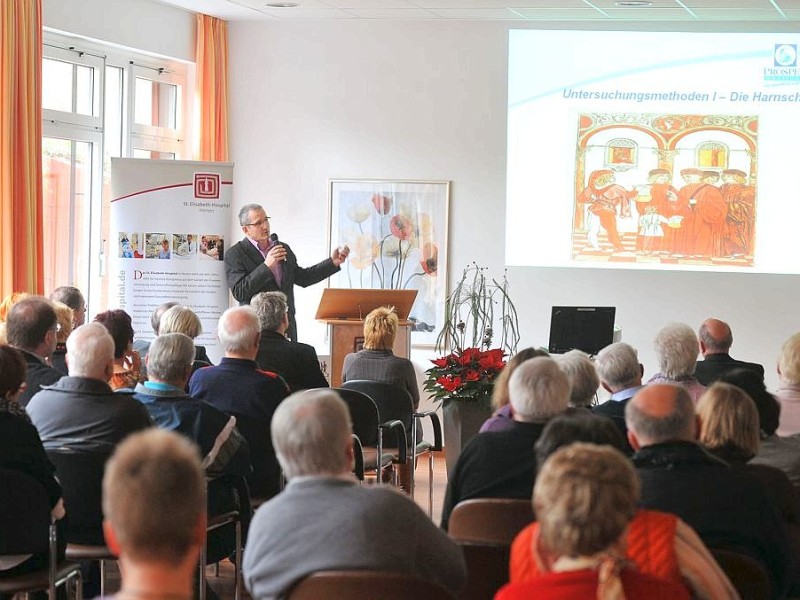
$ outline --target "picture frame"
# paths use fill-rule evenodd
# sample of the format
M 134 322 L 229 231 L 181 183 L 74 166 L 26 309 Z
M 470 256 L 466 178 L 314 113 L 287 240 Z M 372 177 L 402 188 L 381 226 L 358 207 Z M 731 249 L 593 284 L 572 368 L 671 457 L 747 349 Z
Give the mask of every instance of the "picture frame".
M 415 289 L 419 292 L 408 317 L 412 324 L 411 341 L 413 346 L 433 347 L 443 327 L 448 275 L 448 239 L 450 180 L 426 180 L 330 179 L 329 184 L 329 248 L 349 246 L 350 254 L 340 271 L 329 279 L 329 287 L 360 289 Z

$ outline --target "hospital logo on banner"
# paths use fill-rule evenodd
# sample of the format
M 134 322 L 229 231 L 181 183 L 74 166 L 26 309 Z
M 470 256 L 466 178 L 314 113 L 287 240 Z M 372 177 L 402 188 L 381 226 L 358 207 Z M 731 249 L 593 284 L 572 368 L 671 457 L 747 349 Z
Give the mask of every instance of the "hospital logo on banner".
M 216 173 L 194 173 L 194 197 L 198 199 L 219 199 L 220 195 L 220 175 Z

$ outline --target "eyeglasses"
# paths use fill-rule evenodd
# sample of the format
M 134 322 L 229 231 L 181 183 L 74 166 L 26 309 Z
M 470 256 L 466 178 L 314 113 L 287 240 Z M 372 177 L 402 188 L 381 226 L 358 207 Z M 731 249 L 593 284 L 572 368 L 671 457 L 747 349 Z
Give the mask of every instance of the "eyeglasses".
M 269 221 L 270 217 L 266 217 L 264 218 L 259 220 L 255 222 L 245 224 L 246 227 L 260 227 L 262 226 Z

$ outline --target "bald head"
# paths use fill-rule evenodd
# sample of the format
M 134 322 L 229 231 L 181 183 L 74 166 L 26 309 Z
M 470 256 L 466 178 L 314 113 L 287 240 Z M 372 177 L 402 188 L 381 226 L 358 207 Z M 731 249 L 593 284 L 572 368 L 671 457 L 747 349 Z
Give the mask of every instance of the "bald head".
M 252 360 L 256 357 L 258 350 L 261 330 L 259 318 L 255 310 L 249 306 L 240 306 L 227 309 L 219 319 L 217 334 L 221 344 L 225 351 L 226 357 L 233 358 L 244 358 Z
M 732 333 L 728 324 L 718 319 L 713 318 L 709 318 L 702 323 L 698 331 L 698 335 L 701 351 L 704 356 L 710 354 L 727 353 L 732 345 L 733 341 Z
M 629 434 L 629 440 L 633 448 L 638 449 L 645 446 L 672 441 L 695 441 L 697 429 L 696 416 L 693 402 L 687 391 L 683 387 L 667 384 L 656 384 L 647 386 L 637 393 L 628 403 L 625 410 L 625 419 Z
M 104 381 L 108 381 L 113 373 L 115 342 L 102 323 L 92 322 L 76 328 L 69 336 L 66 343 L 67 354 L 66 358 L 70 376 L 82 377 Z

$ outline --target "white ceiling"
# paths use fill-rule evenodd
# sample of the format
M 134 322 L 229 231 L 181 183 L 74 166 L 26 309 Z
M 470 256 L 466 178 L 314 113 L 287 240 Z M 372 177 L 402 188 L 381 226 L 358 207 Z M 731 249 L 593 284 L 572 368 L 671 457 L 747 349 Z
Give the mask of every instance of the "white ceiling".
M 364 19 L 422 20 L 427 19 L 475 20 L 558 21 L 734 21 L 745 22 L 760 21 L 781 22 L 800 21 L 800 0 L 652 0 L 650 7 L 620 7 L 618 0 L 290 0 L 298 7 L 280 8 L 267 6 L 272 0 L 157 0 L 194 12 L 201 12 L 228 20 Z

